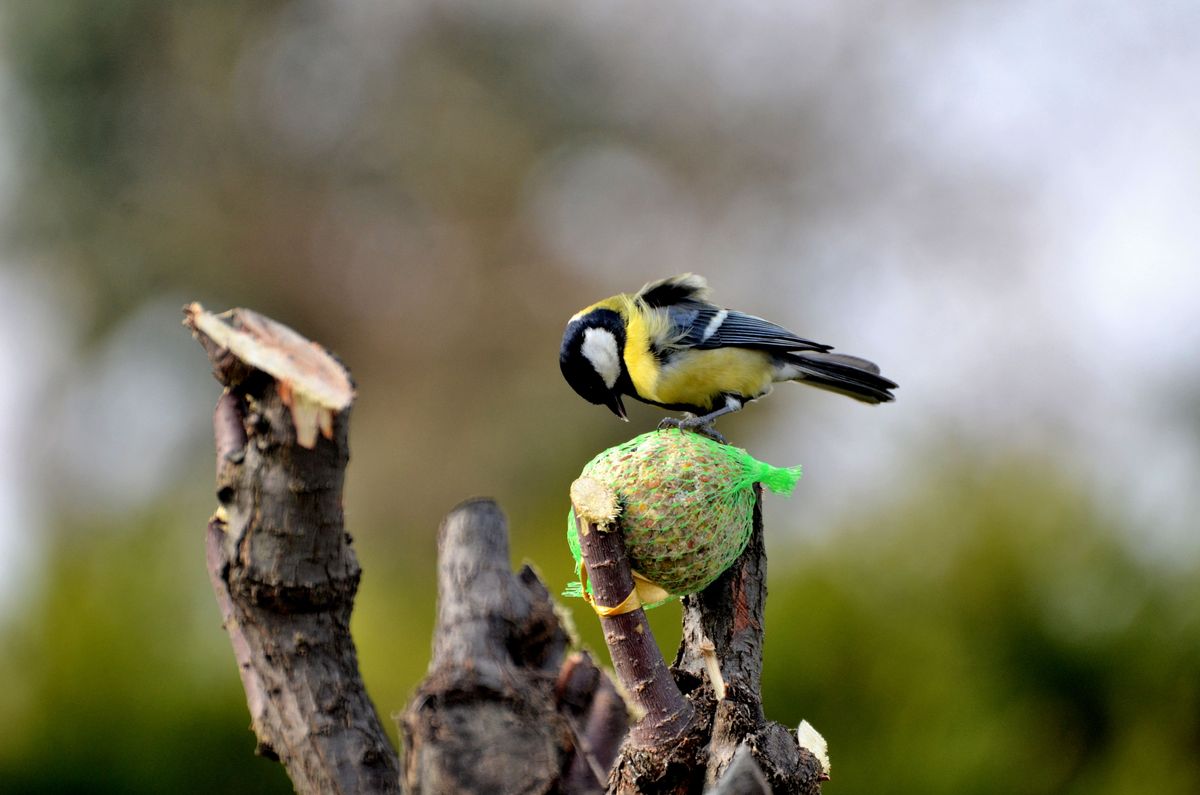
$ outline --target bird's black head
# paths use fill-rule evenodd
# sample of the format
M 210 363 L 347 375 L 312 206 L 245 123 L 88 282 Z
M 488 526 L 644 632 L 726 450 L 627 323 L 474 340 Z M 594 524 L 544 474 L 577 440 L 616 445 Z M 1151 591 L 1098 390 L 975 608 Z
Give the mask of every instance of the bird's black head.
M 621 420 L 627 420 L 625 409 L 621 400 L 621 386 L 629 380 L 623 358 L 626 335 L 620 314 L 610 309 L 596 309 L 572 319 L 566 327 L 560 351 L 560 367 L 566 380 L 579 395 L 591 403 L 607 405 Z

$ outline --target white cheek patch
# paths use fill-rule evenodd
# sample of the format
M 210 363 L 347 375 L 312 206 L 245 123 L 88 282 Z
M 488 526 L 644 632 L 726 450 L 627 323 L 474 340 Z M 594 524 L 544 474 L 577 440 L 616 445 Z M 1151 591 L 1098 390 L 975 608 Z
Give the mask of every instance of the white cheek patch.
M 717 331 L 728 316 L 729 312 L 723 309 L 714 316 L 707 325 L 702 335 L 701 342 L 704 342 L 711 338 L 713 334 Z
M 607 388 L 612 389 L 621 373 L 621 366 L 616 338 L 610 331 L 600 328 L 590 328 L 585 331 L 581 352 L 601 377 Z

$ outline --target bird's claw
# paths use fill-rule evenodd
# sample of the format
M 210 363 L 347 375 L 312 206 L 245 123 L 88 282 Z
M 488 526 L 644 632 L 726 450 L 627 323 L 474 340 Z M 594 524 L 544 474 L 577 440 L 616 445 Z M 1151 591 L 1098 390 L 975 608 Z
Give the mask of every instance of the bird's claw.
M 693 432 L 722 444 L 727 444 L 726 438 L 713 427 L 713 425 L 702 417 L 689 417 L 683 420 L 667 416 L 658 425 L 659 430 L 674 428 Z

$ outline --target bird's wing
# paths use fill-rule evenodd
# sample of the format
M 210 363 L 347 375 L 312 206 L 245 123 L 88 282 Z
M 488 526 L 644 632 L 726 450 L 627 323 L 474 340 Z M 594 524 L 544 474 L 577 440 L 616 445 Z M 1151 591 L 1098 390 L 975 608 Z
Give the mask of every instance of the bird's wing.
M 740 347 L 784 351 L 828 351 L 830 346 L 799 337 L 781 326 L 755 316 L 697 301 L 683 301 L 665 308 L 669 315 L 673 334 L 669 347 L 680 348 L 713 349 L 723 347 Z

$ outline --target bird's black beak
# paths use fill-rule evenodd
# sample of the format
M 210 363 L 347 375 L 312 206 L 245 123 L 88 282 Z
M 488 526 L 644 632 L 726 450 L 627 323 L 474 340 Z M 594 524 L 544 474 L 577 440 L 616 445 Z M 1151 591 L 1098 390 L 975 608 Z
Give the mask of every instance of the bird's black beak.
M 623 421 L 629 422 L 620 394 L 616 392 L 608 392 L 608 400 L 606 404 L 613 412 L 617 417 Z

